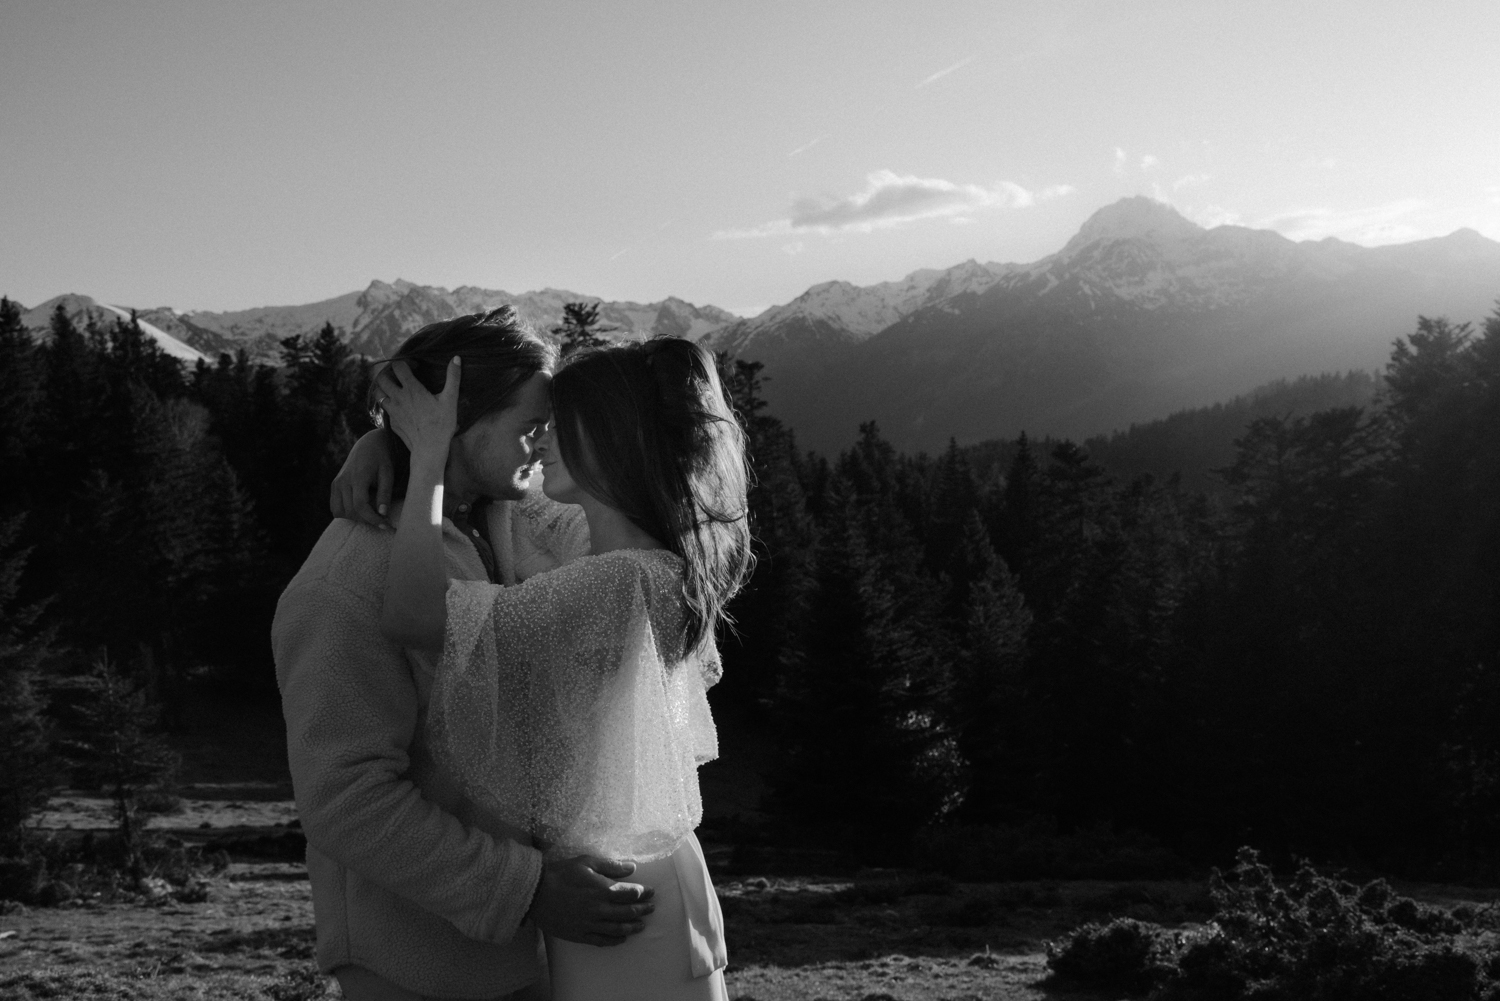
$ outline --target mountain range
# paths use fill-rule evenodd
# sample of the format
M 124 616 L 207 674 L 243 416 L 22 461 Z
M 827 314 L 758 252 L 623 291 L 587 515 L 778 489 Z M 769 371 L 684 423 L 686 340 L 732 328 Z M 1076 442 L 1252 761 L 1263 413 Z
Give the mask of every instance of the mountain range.
M 609 302 L 556 288 L 518 294 L 466 286 L 451 290 L 398 280 L 308 305 L 221 312 L 142 309 L 137 314 L 148 332 L 185 361 L 244 348 L 257 360 L 276 362 L 279 339 L 333 324 L 359 354 L 384 357 L 407 335 L 429 322 L 508 303 L 537 330 L 557 325 L 565 302 L 594 301 L 617 337 L 686 336 L 762 365 L 769 411 L 795 428 L 803 445 L 831 453 L 851 443 L 861 422 L 876 419 L 887 437 L 901 449 L 937 451 L 952 437 L 963 443 L 1016 435 L 1088 437 L 1249 392 L 1270 381 L 1319 373 L 1380 368 L 1396 338 L 1412 331 L 1420 314 L 1476 322 L 1489 313 L 1500 293 L 1500 244 L 1466 228 L 1440 238 L 1369 248 L 1334 239 L 1295 242 L 1272 231 L 1236 226 L 1201 227 L 1161 202 L 1137 196 L 1098 209 L 1060 251 L 1030 264 L 967 262 L 865 287 L 831 280 L 750 319 L 671 297 L 658 303 Z M 77 320 L 111 321 L 125 309 L 69 294 L 25 312 L 26 326 L 42 329 L 58 303 Z
M 1232 226 L 1203 229 L 1163 203 L 1140 197 L 1121 200 L 1096 212 L 1060 251 L 1030 265 L 965 263 L 945 272 L 917 272 L 904 282 L 862 289 L 836 284 L 816 287 L 792 303 L 712 333 L 710 342 L 763 364 L 769 410 L 795 428 L 803 444 L 828 453 L 849 445 L 862 421 L 875 420 L 898 449 L 937 451 L 952 437 L 963 443 L 1027 433 L 1080 439 L 1233 397 L 1280 378 L 1383 367 L 1395 339 L 1414 330 L 1419 314 L 1479 322 L 1500 297 L 1500 244 L 1466 228 L 1441 238 L 1370 248 L 1334 239 L 1295 242 L 1271 231 Z M 892 320 L 872 330 L 872 301 L 881 303 Z
M 374 358 L 388 356 L 407 336 L 429 323 L 504 305 L 514 306 L 523 322 L 543 331 L 561 322 L 564 303 L 586 301 L 599 303 L 601 321 L 617 329 L 612 336 L 637 339 L 671 334 L 696 339 L 738 318 L 714 306 L 698 307 L 674 297 L 647 305 L 631 302 L 600 302 L 596 298 L 564 290 L 550 289 L 519 294 L 467 286 L 451 290 L 399 280 L 392 283 L 373 281 L 365 290 L 306 305 L 262 307 L 230 312 L 180 311 L 167 307 L 139 309 L 136 314 L 144 328 L 171 353 L 190 361 L 244 348 L 255 362 L 279 363 L 279 339 L 296 334 L 313 334 L 330 322 L 356 352 Z M 46 331 L 52 311 L 60 304 L 81 329 L 88 321 L 111 324 L 116 315 L 129 317 L 129 309 L 100 303 L 84 294 L 57 296 L 23 313 L 23 323 L 30 329 Z

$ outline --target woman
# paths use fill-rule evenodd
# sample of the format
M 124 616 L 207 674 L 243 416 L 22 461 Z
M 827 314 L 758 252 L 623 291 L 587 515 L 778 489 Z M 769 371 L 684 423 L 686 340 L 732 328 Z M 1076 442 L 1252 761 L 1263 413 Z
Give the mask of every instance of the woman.
M 743 433 L 727 403 L 709 353 L 686 340 L 663 339 L 590 353 L 560 371 L 552 384 L 553 424 L 538 445 L 548 497 L 583 508 L 590 534 L 590 555 L 510 588 L 445 578 L 441 546 L 442 476 L 455 423 L 458 358 L 441 395 L 428 394 L 399 361 L 378 376 L 390 425 L 411 450 L 410 481 L 392 552 L 382 624 L 386 636 L 407 646 L 442 650 L 428 717 L 439 754 L 473 799 L 530 832 L 550 858 L 589 854 L 636 861 L 635 880 L 655 889 L 656 911 L 625 944 L 608 948 L 548 940 L 555 999 L 724 999 L 722 921 L 694 830 L 702 815 L 695 767 L 716 755 L 716 740 L 705 692 L 720 672 L 713 634 L 749 566 Z

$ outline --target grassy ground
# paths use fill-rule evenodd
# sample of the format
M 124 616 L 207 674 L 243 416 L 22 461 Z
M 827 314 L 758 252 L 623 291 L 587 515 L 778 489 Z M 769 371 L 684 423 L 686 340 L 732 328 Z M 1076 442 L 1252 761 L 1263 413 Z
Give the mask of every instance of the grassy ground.
M 1142 908 L 1191 910 L 1199 890 L 1191 885 L 1033 884 L 953 886 L 882 871 L 844 880 L 748 878 L 721 883 L 732 957 L 728 979 L 731 997 L 761 1001 L 812 1001 L 816 999 L 1039 999 L 1047 996 L 1035 985 L 1045 972 L 1040 942 L 1083 916 Z M 203 999 L 319 996 L 296 978 L 310 971 L 314 945 L 309 887 L 301 865 L 281 862 L 236 862 L 213 883 L 209 900 L 200 904 L 79 902 L 66 907 L 19 910 L 0 916 L 0 998 Z
M 760 792 L 758 773 L 769 749 L 749 736 L 724 733 L 724 758 L 702 770 L 707 822 L 702 832 L 726 918 L 731 961 L 727 977 L 731 998 L 756 1001 L 1065 1001 L 1076 996 L 1045 989 L 1044 943 L 1085 922 L 1127 916 L 1174 926 L 1204 921 L 1210 913 L 1205 887 L 1197 882 L 1032 882 L 966 885 L 912 872 L 874 869 L 837 877 L 761 877 L 727 867 L 735 846 L 713 840 L 713 832 L 734 829 L 724 818 L 753 816 Z M 294 850 L 296 837 L 279 710 L 274 704 L 224 702 L 195 707 L 195 731 L 177 741 L 185 760 L 183 811 L 151 821 L 187 841 L 243 846 L 228 870 L 212 881 L 208 900 L 202 903 L 73 901 L 66 907 L 25 909 L 0 904 L 0 1001 L 44 999 L 265 999 L 295 1001 L 338 994 L 313 968 L 314 942 L 309 884 Z M 108 804 L 96 795 L 72 792 L 56 798 L 40 825 L 61 835 L 110 825 Z M 1492 899 L 1497 892 L 1403 885 L 1400 892 L 1434 903 Z
M 1205 886 L 1200 882 L 1044 881 L 959 885 L 940 877 L 898 870 L 868 870 L 842 877 L 768 877 L 729 873 L 716 866 L 715 880 L 726 917 L 731 954 L 730 995 L 743 1001 L 1061 1001 L 1072 996 L 1043 988 L 1045 942 L 1084 922 L 1127 916 L 1169 925 L 1191 925 L 1210 916 Z M 209 899 L 201 903 L 76 901 L 59 908 L 0 908 L 0 1001 L 52 998 L 157 999 L 253 998 L 292 1001 L 322 996 L 326 985 L 312 971 L 313 935 L 310 893 L 303 866 L 294 861 L 271 861 L 240 854 L 226 872 L 212 881 Z M 280 844 L 294 838 L 294 805 L 275 795 L 277 783 L 196 784 L 183 812 L 152 821 L 188 841 L 252 844 L 255 838 Z M 96 796 L 74 793 L 58 797 L 43 823 L 60 832 L 106 826 L 108 805 Z M 1403 884 L 1399 891 L 1431 903 L 1493 900 L 1498 891 Z M 731 845 L 707 843 L 710 858 L 728 859 Z

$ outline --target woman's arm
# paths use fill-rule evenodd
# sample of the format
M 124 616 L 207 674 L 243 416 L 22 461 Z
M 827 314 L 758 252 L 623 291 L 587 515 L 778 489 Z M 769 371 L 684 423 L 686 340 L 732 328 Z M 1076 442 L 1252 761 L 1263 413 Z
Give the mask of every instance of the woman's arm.
M 387 516 L 393 492 L 394 469 L 385 428 L 377 428 L 366 433 L 354 445 L 330 487 L 330 509 L 333 517 L 355 520 L 377 528 L 390 528 Z
M 384 636 L 406 647 L 438 651 L 442 649 L 446 615 L 447 578 L 442 539 L 444 469 L 455 426 L 461 363 L 456 356 L 450 363 L 442 392 L 436 397 L 426 391 L 403 362 L 396 362 L 377 377 L 392 427 L 411 451 L 411 469 L 406 498 L 390 556 L 381 626 Z

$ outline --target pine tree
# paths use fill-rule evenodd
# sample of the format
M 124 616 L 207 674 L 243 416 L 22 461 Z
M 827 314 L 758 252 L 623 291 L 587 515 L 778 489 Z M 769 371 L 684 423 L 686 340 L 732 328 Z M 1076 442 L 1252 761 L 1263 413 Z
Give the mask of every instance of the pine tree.
M 29 459 L 36 446 L 37 419 L 42 390 L 39 352 L 30 334 L 22 325 L 19 305 L 0 296 L 0 398 L 7 402 L 0 409 L 0 467 L 6 470 L 0 489 L 0 512 L 13 506 L 23 508 L 27 506 L 26 494 L 32 489 Z
M 1029 568 L 1030 557 L 1037 543 L 1039 498 L 1041 474 L 1027 435 L 1022 433 L 1017 442 L 1017 450 L 1007 470 L 998 496 L 988 507 L 988 529 L 997 552 L 1012 570 L 1024 579 Z
M 109 334 L 109 350 L 108 365 L 112 378 L 117 384 L 134 383 L 144 386 L 157 396 L 164 399 L 182 395 L 187 387 L 182 364 L 167 353 L 141 327 L 133 309 L 128 322 L 122 318 L 116 320 Z
M 565 304 L 563 322 L 551 328 L 551 333 L 560 339 L 562 360 L 566 360 L 578 352 L 607 346 L 611 341 L 602 335 L 615 331 L 617 327 L 603 323 L 599 317 L 599 303 L 574 302 Z
M 297 334 L 281 341 L 287 387 L 276 429 L 277 446 L 268 479 L 276 503 L 266 505 L 272 537 L 288 557 L 300 560 L 316 541 L 330 520 L 327 501 L 328 485 L 360 432 L 370 427 L 362 403 L 369 376 L 368 366 L 355 359 L 330 322 L 310 341 Z
M 994 823 L 1037 806 L 1037 793 L 1030 780 L 1037 770 L 1036 752 L 1041 744 L 1037 731 L 1037 715 L 1025 673 L 1030 614 L 1015 581 L 1002 560 L 995 556 L 976 514 L 967 522 L 961 560 L 967 584 L 962 589 L 964 617 L 959 655 L 956 659 L 954 693 L 949 714 L 957 733 L 957 747 L 969 767 L 960 817 L 970 822 Z
M 88 678 L 87 697 L 78 710 L 81 724 L 76 738 L 67 744 L 84 780 L 103 789 L 113 800 L 118 835 L 127 869 L 137 881 L 142 877 L 140 852 L 143 828 L 138 818 L 140 793 L 171 784 L 181 761 L 155 729 L 159 713 L 144 691 L 124 678 L 107 659 L 100 658 Z
M 944 571 L 962 544 L 970 516 L 977 511 L 980 503 L 980 492 L 967 458 L 951 438 L 947 450 L 937 464 L 937 479 L 928 508 L 931 512 L 926 539 L 927 565 L 930 571 L 936 574 Z
M 286 423 L 281 393 L 273 367 L 252 363 L 243 348 L 232 357 L 222 353 L 214 366 L 202 365 L 194 374 L 191 396 L 212 414 L 211 429 L 232 469 L 254 503 L 257 521 L 266 529 L 274 530 L 288 521 L 282 510 L 295 506 L 299 498 L 290 497 L 284 488 L 284 430 Z
M 752 475 L 748 498 L 753 550 L 757 561 L 754 573 L 728 609 L 736 622 L 732 635 L 721 637 L 721 650 L 726 660 L 725 680 L 713 691 L 716 711 L 732 709 L 758 716 L 772 702 L 781 670 L 794 656 L 796 637 L 802 632 L 810 589 L 817 531 L 801 483 L 800 456 L 793 433 L 775 418 L 764 413 L 766 404 L 761 394 L 761 364 L 719 356 L 720 375 L 747 433 L 747 449 Z
M 50 652 L 52 630 L 39 626 L 44 604 L 22 605 L 19 599 L 20 581 L 30 551 L 16 546 L 24 516 L 16 516 L 0 524 L 0 854 L 13 848 L 22 835 L 26 821 L 38 809 L 44 807 L 60 776 L 51 745 L 51 724 L 45 714 L 44 701 L 37 689 L 37 668 Z
M 50 337 L 44 348 L 40 425 L 33 469 L 37 479 L 32 511 L 58 511 L 82 484 L 84 476 L 99 451 L 96 445 L 102 429 L 96 417 L 97 403 L 105 394 L 99 379 L 95 352 L 60 303 L 50 318 Z M 56 527 L 52 524 L 32 526 L 34 531 Z
M 895 504 L 895 471 L 884 464 L 893 454 L 870 425 L 863 444 L 841 458 L 833 492 L 833 510 L 823 523 L 805 632 L 796 647 L 779 704 L 785 757 L 772 782 L 778 809 L 817 825 L 861 830 L 867 849 L 884 858 L 895 858 L 908 847 L 911 832 L 957 806 L 961 765 L 942 707 L 949 694 L 948 666 L 934 643 L 937 587 L 920 569 L 921 551 Z M 867 490 L 863 494 L 843 470 L 853 470 Z

